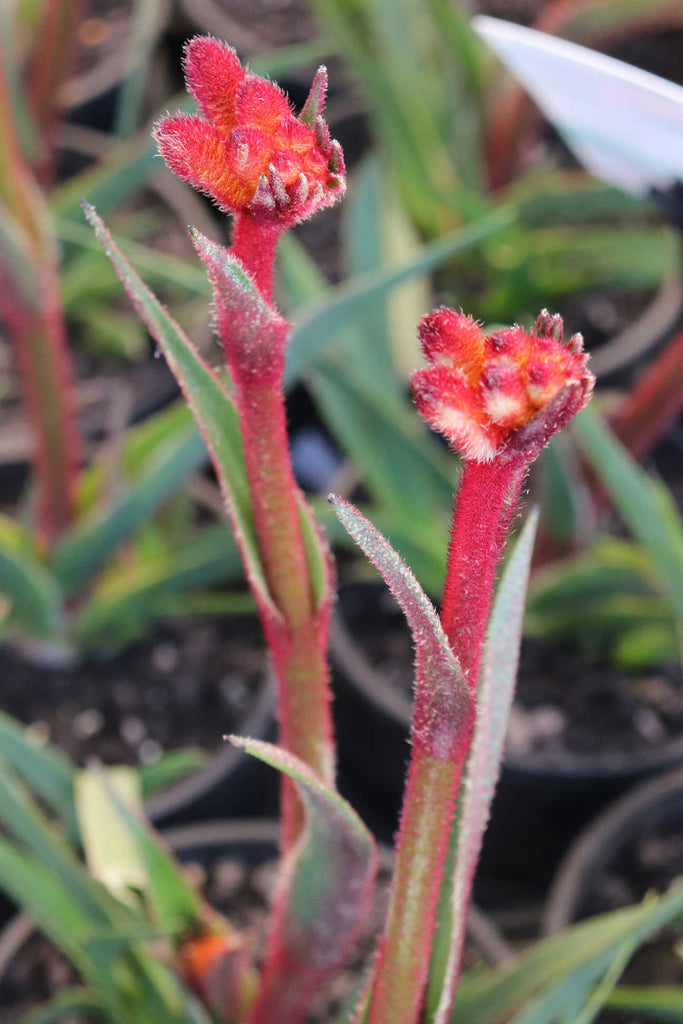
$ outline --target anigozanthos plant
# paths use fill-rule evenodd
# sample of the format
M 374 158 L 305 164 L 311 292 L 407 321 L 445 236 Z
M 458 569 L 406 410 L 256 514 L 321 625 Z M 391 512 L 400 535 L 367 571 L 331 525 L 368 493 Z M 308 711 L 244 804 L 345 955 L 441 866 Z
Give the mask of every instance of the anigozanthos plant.
M 177 114 L 163 118 L 154 130 L 159 150 L 173 172 L 214 201 L 223 212 L 235 214 L 232 251 L 253 278 L 266 301 L 271 299 L 274 248 L 281 233 L 324 207 L 334 204 L 345 192 L 344 160 L 340 144 L 331 138 L 322 114 L 327 88 L 327 72 L 323 66 L 318 71 L 301 114 L 296 117 L 283 91 L 275 84 L 244 69 L 234 49 L 209 37 L 192 38 L 185 51 L 186 86 L 198 104 L 199 115 Z
M 459 969 L 464 923 L 472 880 L 502 752 L 504 725 L 515 679 L 521 604 L 501 586 L 500 599 L 507 619 L 492 626 L 485 649 L 496 575 L 520 489 L 529 467 L 545 445 L 588 401 L 594 382 L 578 334 L 564 344 L 562 319 L 543 311 L 529 334 L 517 326 L 486 336 L 475 321 L 461 313 L 442 307 L 423 319 L 418 332 L 429 365 L 413 374 L 413 391 L 420 412 L 463 458 L 463 472 L 454 510 L 441 622 L 410 573 L 374 528 L 346 503 L 332 499 L 341 520 L 378 568 L 406 613 L 416 645 L 415 707 L 411 735 L 411 755 L 400 826 L 390 907 L 372 978 L 355 1018 L 358 1024 L 416 1024 L 420 1020 L 428 982 L 440 974 L 431 1022 L 447 1024 Z M 454 911 L 446 926 L 447 963 L 430 968 L 438 899 L 443 890 L 448 896 Z M 454 877 L 444 878 L 450 825 L 457 802 Z M 524 545 L 527 558 L 531 547 L 529 531 Z M 524 556 L 517 573 L 526 573 Z
M 194 243 L 214 285 L 219 333 L 234 386 L 258 548 L 270 600 L 266 601 L 257 587 L 256 595 L 280 684 L 281 737 L 284 746 L 310 765 L 321 778 L 332 783 L 334 762 L 326 659 L 328 602 L 319 603 L 310 579 L 299 493 L 290 464 L 282 383 L 288 326 L 271 305 L 273 266 L 277 241 L 283 232 L 344 195 L 344 161 L 339 144 L 332 140 L 322 116 L 327 84 L 326 70 L 320 67 L 302 113 L 297 117 L 279 86 L 244 69 L 233 49 L 209 37 L 196 37 L 186 46 L 185 67 L 188 88 L 198 104 L 199 115 L 167 115 L 154 129 L 160 152 L 174 173 L 212 198 L 223 211 L 234 215 L 232 246 L 229 250 L 193 232 Z M 293 789 L 286 786 L 284 816 L 285 846 L 290 846 L 298 830 L 299 809 L 292 803 Z
M 343 161 L 321 118 L 326 74 L 319 70 L 302 114 L 296 118 L 278 87 L 243 70 L 233 50 L 209 38 L 190 41 L 186 57 L 187 83 L 199 106 L 198 116 L 169 115 L 155 129 L 160 150 L 173 170 L 236 218 L 230 250 L 192 232 L 214 288 L 217 326 L 235 391 L 215 375 L 133 271 L 91 208 L 86 211 L 138 311 L 160 345 L 182 387 L 213 458 L 272 653 L 279 684 L 282 750 L 250 740 L 233 741 L 289 776 L 306 808 L 306 829 L 292 789 L 286 789 L 283 808 L 285 857 L 265 961 L 246 1020 L 247 1024 L 298 1024 L 305 1019 L 321 985 L 347 956 L 367 910 L 374 871 L 373 842 L 353 812 L 334 791 L 326 645 L 331 583 L 329 556 L 293 478 L 288 452 L 282 380 L 289 327 L 271 303 L 273 259 L 279 235 L 312 212 L 335 201 L 344 191 Z M 380 571 L 403 608 L 416 640 L 416 677 L 412 745 L 390 905 L 376 960 L 355 1017 L 354 1024 L 448 1024 L 458 975 L 470 889 L 502 753 L 504 730 L 514 685 L 535 519 L 532 514 L 507 565 L 491 612 L 496 573 L 525 473 L 545 444 L 588 400 L 593 382 L 578 335 L 564 343 L 561 319 L 542 313 L 530 334 L 517 327 L 486 336 L 471 318 L 443 308 L 424 318 L 419 332 L 429 364 L 412 382 L 419 410 L 460 452 L 465 466 L 455 508 L 441 619 L 403 562 L 370 523 L 346 502 L 331 498 L 340 519 Z
M 271 653 L 278 684 L 280 735 L 284 750 L 245 741 L 246 750 L 279 768 L 286 775 L 282 807 L 284 864 L 264 966 L 247 1018 L 250 1024 L 295 1024 L 304 1019 L 322 983 L 346 958 L 368 910 L 375 868 L 374 842 L 360 821 L 334 790 L 334 752 L 326 650 L 332 579 L 331 558 L 294 478 L 289 455 L 282 381 L 289 326 L 272 305 L 272 275 L 277 241 L 282 232 L 341 197 L 345 186 L 343 159 L 322 118 L 327 73 L 321 67 L 299 118 L 278 86 L 244 70 L 232 48 L 202 36 L 188 43 L 185 62 L 188 86 L 199 107 L 199 115 L 167 115 L 154 130 L 160 150 L 172 170 L 234 216 L 232 247 L 226 248 L 193 231 L 193 240 L 214 288 L 216 323 L 233 388 L 213 372 L 134 272 L 91 207 L 85 210 L 141 317 L 163 351 L 187 399 L 214 462 Z
M 474 319 L 444 307 L 424 317 L 418 330 L 422 348 L 429 365 L 413 374 L 413 397 L 423 417 L 448 440 L 464 461 L 452 526 L 441 619 L 450 644 L 474 689 L 496 572 L 521 486 L 530 466 L 554 433 L 563 427 L 588 402 L 594 382 L 580 335 L 574 335 L 564 344 L 562 317 L 541 312 L 530 334 L 515 326 L 486 336 Z

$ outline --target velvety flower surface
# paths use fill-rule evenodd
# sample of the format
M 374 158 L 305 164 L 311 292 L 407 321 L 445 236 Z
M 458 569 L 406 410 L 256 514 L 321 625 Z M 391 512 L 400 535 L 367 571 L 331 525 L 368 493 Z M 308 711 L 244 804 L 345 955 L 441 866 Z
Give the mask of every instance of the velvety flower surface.
M 421 414 L 435 429 L 444 435 L 464 458 L 484 462 L 503 455 L 534 454 L 586 404 L 593 388 L 594 378 L 587 368 L 588 356 L 584 353 L 581 335 L 575 335 L 564 343 L 562 317 L 542 312 L 532 330 L 528 333 L 518 326 L 501 330 L 487 336 L 472 318 L 442 306 L 425 317 L 418 328 L 422 349 L 430 365 L 414 373 L 412 383 L 414 396 Z
M 234 49 L 209 36 L 194 37 L 185 47 L 186 86 L 198 105 L 199 115 L 173 114 L 160 119 L 154 132 L 160 151 L 172 171 L 195 188 L 209 196 L 226 212 L 248 212 L 258 218 L 292 224 L 337 201 L 345 190 L 343 154 L 338 143 L 331 139 L 322 115 L 327 83 L 326 70 L 320 67 L 301 115 L 296 117 L 283 91 L 275 84 L 244 69 Z

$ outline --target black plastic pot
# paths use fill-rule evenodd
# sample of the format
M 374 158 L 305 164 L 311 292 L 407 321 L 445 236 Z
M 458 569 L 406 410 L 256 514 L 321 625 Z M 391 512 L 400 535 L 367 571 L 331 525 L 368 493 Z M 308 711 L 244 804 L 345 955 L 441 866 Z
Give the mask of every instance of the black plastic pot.
M 203 820 L 219 819 L 222 826 L 225 818 L 273 813 L 277 803 L 277 775 L 262 762 L 226 742 L 204 768 L 147 801 L 145 808 L 150 820 L 158 827 L 179 826 Z M 276 698 L 272 675 L 268 674 L 264 679 L 254 705 L 239 727 L 238 734 L 255 739 L 270 740 L 274 739 Z
M 618 901 L 623 889 L 624 902 L 641 899 L 650 888 L 657 888 L 656 868 L 667 843 L 675 858 L 671 878 L 683 874 L 683 769 L 678 769 L 639 785 L 604 810 L 579 834 L 566 853 L 559 867 L 550 890 L 542 924 L 544 935 L 555 935 L 572 923 L 601 910 L 613 908 L 604 904 L 606 896 Z M 634 853 L 643 841 L 651 845 L 652 861 L 649 868 Z
M 480 874 L 495 881 L 521 883 L 540 888 L 547 885 L 572 839 L 597 812 L 637 783 L 683 764 L 683 737 L 657 750 L 638 754 L 606 753 L 582 756 L 568 755 L 558 762 L 539 756 L 505 758 L 482 853 Z M 408 739 L 412 701 L 371 664 L 353 636 L 354 623 L 373 621 L 380 601 L 385 601 L 386 589 L 374 584 L 358 584 L 342 589 L 331 631 L 331 653 L 335 674 L 335 711 L 340 752 L 341 787 L 381 839 L 390 839 L 397 825 L 409 752 Z

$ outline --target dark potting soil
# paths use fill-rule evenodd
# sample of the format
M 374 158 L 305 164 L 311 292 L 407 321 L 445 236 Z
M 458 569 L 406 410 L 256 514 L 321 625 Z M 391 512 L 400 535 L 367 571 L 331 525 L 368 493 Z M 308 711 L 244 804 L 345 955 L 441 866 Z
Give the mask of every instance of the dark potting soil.
M 525 639 L 522 646 L 518 685 L 507 737 L 507 752 L 512 755 L 541 754 L 551 760 L 559 760 L 567 753 L 578 756 L 613 752 L 626 753 L 653 750 L 683 735 L 683 682 L 679 666 L 673 663 L 642 675 L 630 676 L 606 663 L 591 663 L 569 648 L 537 640 Z M 411 638 L 400 611 L 389 593 L 378 587 L 345 590 L 341 599 L 341 613 L 351 634 L 369 660 L 391 686 L 409 697 L 413 691 L 413 651 Z
M 213 752 L 221 746 L 223 734 L 237 730 L 259 695 L 266 667 L 266 657 L 259 626 L 253 618 L 240 616 L 222 620 L 183 620 L 157 627 L 146 640 L 134 643 L 121 654 L 107 659 L 91 659 L 75 667 L 50 669 L 27 662 L 19 653 L 3 648 L 3 710 L 28 725 L 35 736 L 55 744 L 78 762 L 93 754 L 110 764 L 155 762 L 165 750 L 190 746 Z

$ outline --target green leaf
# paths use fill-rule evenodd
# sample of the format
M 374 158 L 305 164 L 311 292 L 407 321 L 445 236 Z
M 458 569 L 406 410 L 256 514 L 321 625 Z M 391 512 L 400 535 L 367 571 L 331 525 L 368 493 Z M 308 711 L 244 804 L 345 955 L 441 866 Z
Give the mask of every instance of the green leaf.
M 40 863 L 24 851 L 19 850 L 0 836 L 0 887 L 11 899 L 28 912 L 40 928 L 79 967 L 86 970 L 87 956 L 83 944 L 92 929 L 92 920 L 73 899 L 63 884 L 46 865 Z
M 100 770 L 98 787 L 101 801 L 108 812 L 127 833 L 132 840 L 137 852 L 134 859 L 144 867 L 145 878 L 141 880 L 141 886 L 147 895 L 164 934 L 175 940 L 196 929 L 202 920 L 202 902 L 186 879 L 181 867 L 176 862 L 161 839 L 143 818 L 141 812 L 130 805 L 111 783 L 106 772 Z
M 106 1011 L 96 993 L 82 988 L 72 988 L 60 992 L 45 1005 L 23 1016 L 17 1024 L 50 1024 L 62 1020 L 72 1020 L 74 1016 L 101 1019 Z
M 633 534 L 647 550 L 661 581 L 672 603 L 679 626 L 679 630 L 683 630 L 683 522 L 671 496 L 665 488 L 651 479 L 634 461 L 593 409 L 589 408 L 582 411 L 573 423 L 572 431 L 603 484 L 609 492 L 622 518 Z
M 257 544 L 237 411 L 227 390 L 201 358 L 188 339 L 133 270 L 92 207 L 87 206 L 86 214 L 129 295 L 139 315 L 165 354 L 169 364 L 184 393 L 214 461 L 239 545 L 253 589 L 275 618 L 279 614 L 269 594 Z
M 553 538 L 564 546 L 576 544 L 584 538 L 590 518 L 590 499 L 588 490 L 581 477 L 575 451 L 567 437 L 561 434 L 553 438 L 549 446 L 542 453 L 538 463 L 542 476 L 543 499 L 542 520 Z
M 395 518 L 414 524 L 417 515 L 422 521 L 421 532 L 437 533 L 435 520 L 441 512 L 449 513 L 456 478 L 455 462 L 418 422 L 399 386 L 382 332 L 386 333 L 386 323 L 379 303 L 375 303 L 339 333 L 309 375 L 320 413 L 341 447 L 352 460 L 372 494 Z M 325 295 L 327 285 L 314 261 L 292 238 L 287 237 L 281 272 L 282 284 L 293 305 Z M 369 204 L 364 198 L 362 222 L 367 221 Z M 357 254 L 353 266 L 364 266 Z
M 606 1004 L 609 1008 L 654 1021 L 658 1024 L 683 1024 L 683 986 L 632 987 L 619 985 L 608 997 Z
M 349 200 L 344 203 L 343 235 L 346 278 L 351 279 L 378 270 L 385 263 L 380 218 L 381 196 L 387 185 L 383 182 L 382 170 L 376 158 L 370 157 L 364 159 L 351 180 Z M 358 359 L 364 371 L 368 370 L 370 380 L 383 390 L 399 393 L 391 355 L 387 303 L 382 297 L 365 309 L 362 318 L 356 321 L 344 340 L 343 348 L 354 360 Z M 325 281 L 320 293 L 328 288 Z
M 321 414 L 346 453 L 360 473 L 373 498 L 395 514 L 397 520 L 420 521 L 420 529 L 437 529 L 448 515 L 457 481 L 456 462 L 431 439 L 405 400 L 387 390 L 385 394 L 379 393 L 377 387 L 370 384 L 359 367 L 340 352 L 312 374 L 313 390 L 318 398 Z
M 306 809 L 306 822 L 303 833 L 286 871 L 286 884 L 279 904 L 275 909 L 274 931 L 280 938 L 282 955 L 298 974 L 328 972 L 343 962 L 357 936 L 370 908 L 376 868 L 376 851 L 372 836 L 348 803 L 337 793 L 327 788 L 305 764 L 285 750 L 265 742 L 231 736 L 230 742 L 284 773 L 294 781 Z
M 510 207 L 502 207 L 468 227 L 460 229 L 424 246 L 416 256 L 400 266 L 376 270 L 338 286 L 322 299 L 302 311 L 300 320 L 290 335 L 285 381 L 289 385 L 320 360 L 335 335 L 359 315 L 372 308 L 377 301 L 401 284 L 429 271 L 455 256 L 476 248 L 484 241 L 514 222 L 516 211 Z
M 165 6 L 162 0 L 136 0 L 133 9 L 126 50 L 126 63 L 120 86 L 114 122 L 114 134 L 120 138 L 130 137 L 137 127 L 145 88 L 153 63 L 153 51 L 158 42 Z
M 89 879 L 81 864 L 57 827 L 48 820 L 12 771 L 5 765 L 0 773 L 0 819 L 6 832 L 14 836 L 18 843 L 25 847 L 63 886 L 75 908 L 95 922 L 104 925 L 109 919 L 112 903 L 105 893 Z
M 73 797 L 73 783 L 75 775 L 75 768 L 66 755 L 54 747 L 39 743 L 32 735 L 28 729 L 4 713 L 0 711 L 0 754 L 50 808 L 69 831 L 73 831 L 75 816 Z
M 527 635 L 568 640 L 583 649 L 589 656 L 610 657 L 622 665 L 632 667 L 655 665 L 675 653 L 677 648 L 676 621 L 670 603 L 662 593 L 662 585 L 647 551 L 638 545 L 614 538 L 604 538 L 592 550 L 580 556 L 561 560 L 535 574 L 530 590 L 525 625 Z
M 78 616 L 73 626 L 74 635 L 81 648 L 101 647 L 115 651 L 119 645 L 145 628 L 153 618 L 162 616 L 170 598 L 218 583 L 236 582 L 243 579 L 242 565 L 231 531 L 226 527 L 208 527 L 198 535 L 189 537 L 182 548 L 143 561 L 110 578 L 95 593 Z
M 107 784 L 122 803 L 135 808 L 141 808 L 140 782 L 136 770 L 123 766 L 105 769 L 97 767 L 86 768 L 77 774 L 74 789 L 76 808 L 85 860 L 92 878 L 102 883 L 110 893 L 124 902 L 130 902 L 131 889 L 143 889 L 146 881 L 145 869 L 129 831 L 112 812 L 103 779 L 106 773 Z
M 142 795 L 144 800 L 162 792 L 181 780 L 186 778 L 205 767 L 209 759 L 209 754 L 197 748 L 182 748 L 177 750 L 167 751 L 155 763 L 142 765 L 137 769 L 142 789 Z
M 466 770 L 456 804 L 457 809 L 438 917 L 427 995 L 428 1018 L 436 1024 L 447 1024 L 452 1006 L 461 961 L 472 882 L 500 770 L 508 719 L 516 681 L 527 585 L 538 520 L 538 509 L 530 514 L 503 572 L 490 619 L 477 698 L 477 715 Z
M 412 633 L 415 647 L 415 682 L 416 700 L 422 700 L 425 711 L 422 717 L 427 728 L 431 728 L 430 735 L 423 737 L 436 752 L 442 744 L 449 746 L 462 729 L 470 713 L 472 699 L 460 666 L 451 649 L 434 607 L 420 587 L 411 571 L 376 528 L 350 504 L 332 494 L 329 500 L 342 524 L 377 569 L 402 609 Z
M 66 594 L 77 592 L 101 569 L 123 541 L 130 537 L 170 495 L 174 493 L 188 477 L 202 466 L 206 459 L 206 449 L 200 436 L 192 426 L 181 435 L 160 446 L 149 460 L 145 473 L 109 506 L 100 511 L 96 509 L 84 522 L 79 521 L 60 541 L 53 554 L 52 567 Z
M 17 524 L 0 515 L 0 592 L 10 601 L 13 619 L 18 626 L 33 636 L 47 639 L 55 637 L 61 630 L 63 619 L 63 598 L 58 584 L 33 551 L 30 540 Z
M 606 965 L 599 960 L 589 964 L 580 970 L 561 980 L 526 1007 L 516 1014 L 511 1024 L 591 1024 L 603 1008 L 606 1001 L 638 945 L 638 940 L 628 936 L 610 955 L 610 962 Z
M 635 946 L 643 943 L 683 912 L 683 885 L 662 898 L 648 898 L 642 905 L 597 917 L 568 929 L 560 935 L 539 943 L 526 952 L 512 965 L 495 971 L 475 972 L 462 978 L 449 1024 L 485 1024 L 506 1019 L 561 983 L 571 986 L 571 977 L 578 979 L 588 971 L 597 980 L 607 971 L 624 942 L 632 941 Z

